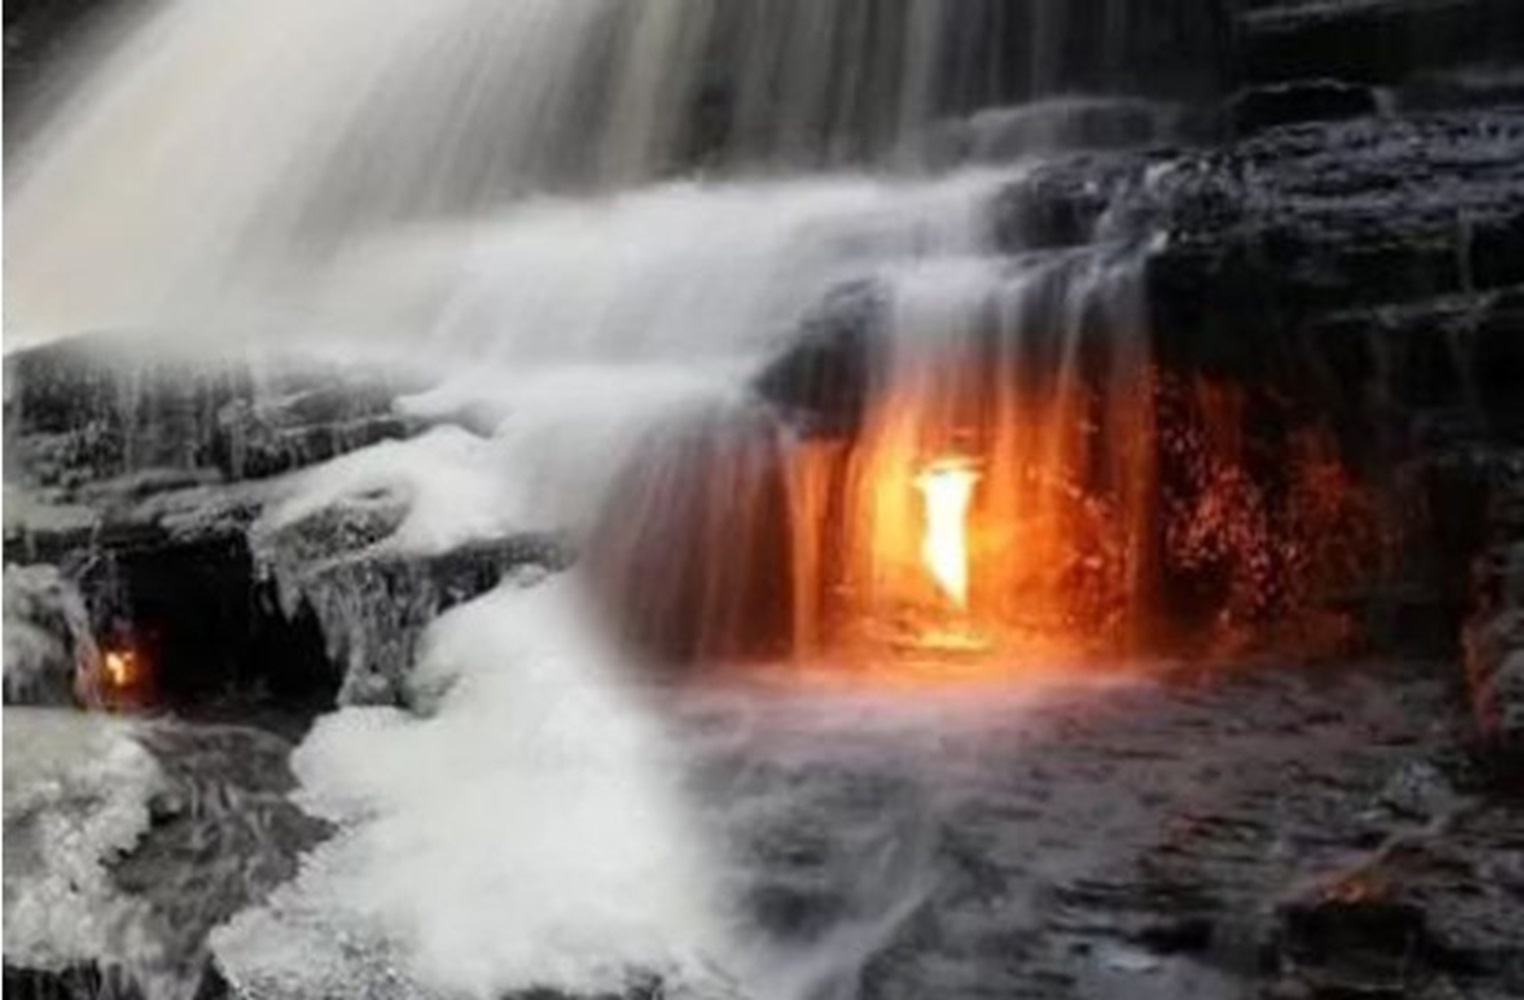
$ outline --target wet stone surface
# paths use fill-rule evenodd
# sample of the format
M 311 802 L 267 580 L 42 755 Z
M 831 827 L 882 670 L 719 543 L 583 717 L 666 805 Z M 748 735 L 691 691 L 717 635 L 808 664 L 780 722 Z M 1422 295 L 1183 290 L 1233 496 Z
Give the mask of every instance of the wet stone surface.
M 1514 451 L 1500 455 L 1492 472 L 1488 517 L 1485 522 L 1491 543 L 1473 563 L 1473 613 L 1464 631 L 1465 672 L 1478 734 L 1502 780 L 1520 788 L 1524 773 L 1524 452 Z
M 182 968 L 177 974 L 194 981 L 196 967 L 203 966 L 203 991 L 217 992 L 205 947 L 207 933 L 296 875 L 300 854 L 329 836 L 330 826 L 303 813 L 286 798 L 296 785 L 287 763 L 291 744 L 265 731 L 216 726 L 150 728 L 142 739 L 164 772 L 168 787 L 149 802 L 152 825 L 134 850 L 111 867 L 112 878 L 123 893 L 148 903 L 150 918 L 144 928 Z
M 1467 730 L 1450 667 L 1390 663 L 1382 666 L 1259 670 L 1206 680 L 942 695 L 697 697 L 689 720 L 710 744 L 707 772 L 715 814 L 737 848 L 748 907 L 786 955 L 829 949 L 837 958 L 835 985 L 872 997 L 1506 997 L 1524 988 L 1524 942 L 1513 917 L 1524 904 L 1524 812 L 1477 780 L 1460 750 Z

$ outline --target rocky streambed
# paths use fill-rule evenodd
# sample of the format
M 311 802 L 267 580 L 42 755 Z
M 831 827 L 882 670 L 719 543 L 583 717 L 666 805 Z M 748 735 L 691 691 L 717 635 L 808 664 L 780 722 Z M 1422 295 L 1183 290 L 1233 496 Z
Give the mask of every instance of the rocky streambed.
M 822 978 L 864 996 L 1178 997 L 1509 996 L 1519 989 L 1521 941 L 1510 916 L 1524 890 L 1524 821 L 1464 750 L 1470 741 L 1452 673 L 1443 664 L 1387 662 L 1310 667 L 1264 664 L 1253 670 L 1148 672 L 1085 680 L 1032 678 L 1028 685 L 962 692 L 928 689 L 915 696 L 790 690 L 701 696 L 689 710 L 722 752 L 705 756 L 715 810 L 737 851 L 749 903 L 784 957 L 828 950 L 857 957 Z
M 660 695 L 678 719 L 680 754 L 703 796 L 703 829 L 724 854 L 724 876 L 750 927 L 751 958 L 780 995 L 1115 997 L 1513 997 L 1524 983 L 1524 952 L 1514 920 L 1524 900 L 1524 819 L 1470 748 L 1472 741 L 1453 671 L 1440 662 L 1392 662 L 1032 676 L 1014 683 L 961 689 L 919 677 L 920 688 L 867 690 L 773 680 Z M 134 945 L 161 955 L 149 996 L 208 961 L 204 933 L 293 874 L 299 853 L 328 833 L 285 802 L 278 740 L 255 733 L 163 723 L 142 727 L 136 738 L 162 772 L 141 837 L 104 859 L 112 899 L 131 901 Z M 142 995 L 125 975 L 78 966 L 47 972 L 8 964 L 6 988 L 25 996 Z M 7 812 L 8 894 L 29 877 L 13 868 L 43 831 Z M 30 741 L 36 728 L 8 709 L 8 739 Z M 223 995 L 227 985 L 212 971 L 198 995 Z

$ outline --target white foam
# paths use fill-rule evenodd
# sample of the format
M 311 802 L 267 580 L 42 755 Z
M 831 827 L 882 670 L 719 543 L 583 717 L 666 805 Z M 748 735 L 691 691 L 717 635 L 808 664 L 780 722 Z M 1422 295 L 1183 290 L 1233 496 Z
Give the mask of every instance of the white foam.
M 294 757 L 304 806 L 339 823 L 346 832 L 310 856 L 300 877 L 260 910 L 240 917 L 213 937 L 220 964 L 236 983 L 283 995 L 369 996 L 388 975 L 446 995 L 489 997 L 533 986 L 585 992 L 618 989 L 634 969 L 693 980 L 726 948 L 707 853 L 682 800 L 683 770 L 662 733 L 579 614 L 574 581 L 562 580 L 530 591 L 505 588 L 445 616 L 432 628 L 422 660 L 422 680 L 441 695 L 434 716 L 418 720 L 387 709 L 347 710 L 322 721 Z

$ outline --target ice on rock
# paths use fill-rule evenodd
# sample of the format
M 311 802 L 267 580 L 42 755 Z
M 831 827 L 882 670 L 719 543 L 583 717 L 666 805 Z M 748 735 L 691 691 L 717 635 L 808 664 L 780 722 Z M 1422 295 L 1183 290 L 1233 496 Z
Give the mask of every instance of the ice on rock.
M 322 720 L 294 757 L 302 806 L 339 824 L 342 833 L 309 856 L 297 880 L 213 935 L 219 964 L 234 985 L 263 997 L 498 996 L 509 990 L 542 987 L 583 994 L 620 990 L 633 975 L 654 974 L 675 983 L 700 981 L 726 948 L 710 865 L 682 796 L 682 769 L 654 716 L 618 677 L 614 661 L 582 620 L 576 579 L 563 577 L 527 591 L 510 584 L 441 618 L 427 635 L 419 675 L 440 694 L 435 714 L 417 719 L 390 708 L 351 708 Z
M 57 710 L 11 707 L 4 710 L 5 953 L 7 962 L 35 968 L 54 968 L 92 960 L 103 965 L 151 962 L 153 945 L 134 931 L 143 925 L 133 914 L 136 904 L 117 891 L 105 866 L 114 855 L 130 850 L 150 825 L 149 800 L 162 785 L 161 771 L 149 753 L 134 739 L 135 724 L 114 717 Z
M 300 477 L 298 488 L 268 513 L 259 529 L 266 533 L 288 526 L 338 504 L 366 498 L 391 497 L 406 505 L 407 513 L 385 544 L 408 551 L 437 552 L 477 539 L 509 533 L 514 527 L 513 510 L 502 502 L 508 485 L 492 460 L 491 442 L 459 428 L 444 426 L 412 440 L 381 443 L 334 460 Z
M 98 653 L 84 602 L 77 588 L 52 565 L 6 566 L 4 573 L 4 696 L 5 704 L 70 704 L 77 684 L 95 676 Z

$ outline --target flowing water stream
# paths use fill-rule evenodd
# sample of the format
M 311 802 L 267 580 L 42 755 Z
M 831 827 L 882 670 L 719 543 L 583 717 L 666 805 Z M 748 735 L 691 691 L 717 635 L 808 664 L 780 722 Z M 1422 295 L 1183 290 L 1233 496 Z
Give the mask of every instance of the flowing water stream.
M 1121 642 L 1146 558 L 1148 346 L 1137 289 L 1141 237 L 1109 214 L 1076 247 L 1036 250 L 996 226 L 996 203 L 1057 147 L 1164 135 L 1174 112 L 1144 96 L 1147 57 L 1190 17 L 1139 20 L 1135 3 L 977 0 L 183 0 L 155 5 L 9 161 L 7 349 L 87 331 L 119 332 L 141 355 L 317 354 L 401 369 L 432 386 L 404 402 L 419 417 L 472 412 L 474 423 L 359 452 L 303 476 L 262 527 L 387 490 L 410 499 L 406 520 L 386 545 L 417 555 L 526 530 L 604 540 L 599 565 L 637 618 L 688 617 L 687 652 L 704 661 L 743 651 L 736 631 L 762 612 L 746 582 L 748 503 L 775 487 L 788 516 L 766 549 L 781 560 L 786 626 L 768 636 L 768 653 L 801 660 L 884 640 L 916 612 L 915 482 L 927 461 L 950 455 L 977 462 L 983 524 L 971 544 L 1000 573 L 970 581 L 970 615 L 999 623 L 1000 638 L 1078 628 Z M 492 996 L 533 986 L 592 992 L 631 987 L 637 972 L 704 995 L 852 996 L 859 966 L 929 893 L 918 806 L 868 837 L 851 916 L 810 953 L 765 947 L 732 898 L 725 839 L 702 814 L 682 750 L 574 578 L 524 590 L 511 585 L 451 612 L 429 632 L 417 671 L 430 711 L 349 708 L 323 719 L 294 755 L 300 805 L 338 830 L 263 907 L 238 916 L 211 937 L 222 974 L 251 996 Z M 853 445 L 843 450 L 764 406 L 755 385 L 835 295 L 863 288 L 878 308 L 869 395 Z M 696 469 L 682 428 L 720 427 L 719 458 Z M 711 518 L 712 539 L 690 571 L 676 568 L 695 533 L 684 511 Z

